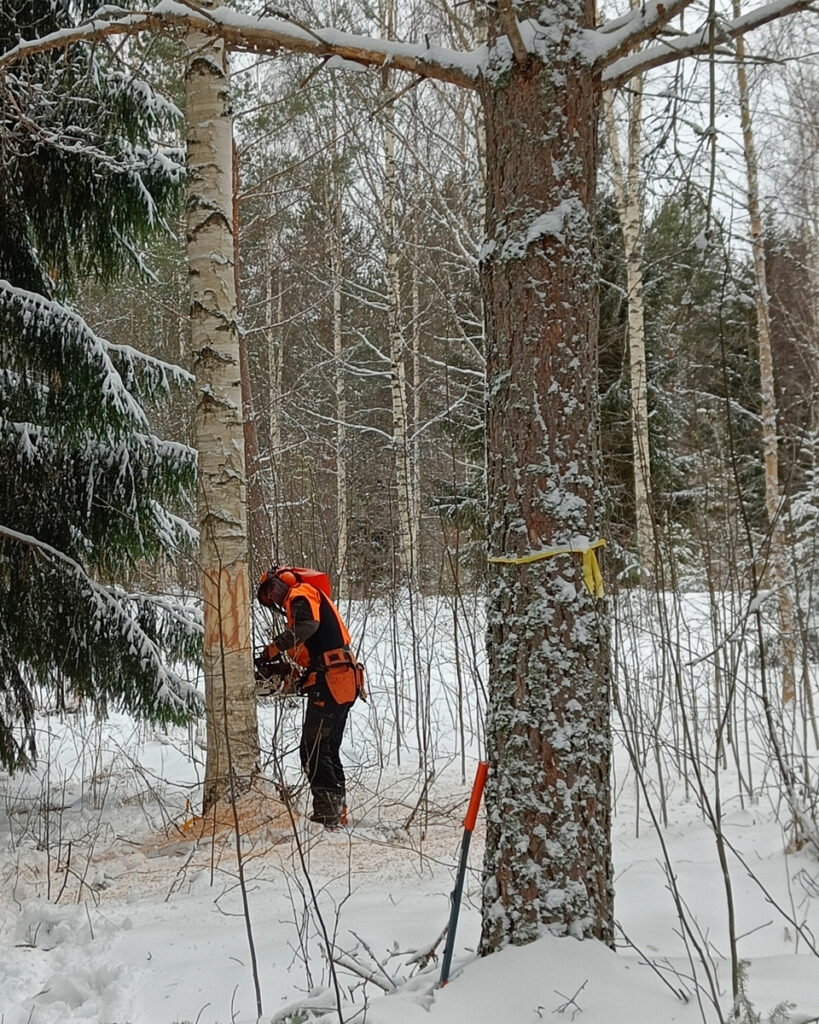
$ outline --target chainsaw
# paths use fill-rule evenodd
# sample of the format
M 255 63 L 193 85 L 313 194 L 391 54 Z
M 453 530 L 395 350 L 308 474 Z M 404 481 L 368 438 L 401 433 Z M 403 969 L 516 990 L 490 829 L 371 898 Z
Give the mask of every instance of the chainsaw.
M 294 695 L 300 692 L 298 685 L 301 670 L 280 654 L 271 658 L 266 654 L 266 649 L 262 648 L 260 652 L 254 655 L 254 676 L 257 696 L 283 696 Z

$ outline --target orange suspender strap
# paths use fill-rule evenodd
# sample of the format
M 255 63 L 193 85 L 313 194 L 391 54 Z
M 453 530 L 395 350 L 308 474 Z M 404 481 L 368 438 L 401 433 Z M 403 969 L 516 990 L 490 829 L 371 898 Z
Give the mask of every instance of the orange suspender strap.
M 292 628 L 294 621 L 291 602 L 300 598 L 308 602 L 311 614 L 315 621 L 321 622 L 321 605 L 323 601 L 328 604 L 335 617 L 339 631 L 342 647 L 349 647 L 351 640 L 350 635 L 337 609 L 332 601 L 323 591 L 309 583 L 298 583 L 289 590 L 284 602 L 284 610 L 287 617 L 288 626 Z M 302 643 L 290 649 L 289 656 L 310 673 L 302 680 L 302 687 L 306 688 L 315 684 L 318 665 L 311 663 L 306 646 Z M 363 677 L 361 691 L 363 693 Z M 355 699 L 354 694 L 350 700 Z
M 290 589 L 285 600 L 284 608 L 289 624 L 292 624 L 293 617 L 291 608 L 293 600 L 300 598 L 307 600 L 312 614 L 316 621 L 320 621 L 320 609 L 322 601 L 326 601 L 333 613 L 337 622 L 342 639 L 342 646 L 349 646 L 351 642 L 350 635 L 342 618 L 335 605 L 328 596 L 311 584 L 305 583 L 300 583 Z
M 307 584 L 301 583 L 290 588 L 286 596 L 284 603 L 284 610 L 287 617 L 288 625 L 292 626 L 293 621 L 292 606 L 293 600 L 300 598 L 306 600 L 309 604 L 312 616 L 316 621 L 320 621 L 320 593 L 314 586 Z
M 302 598 L 308 602 L 311 614 L 315 621 L 320 621 L 320 594 L 312 585 L 298 584 L 289 589 L 284 601 L 283 607 L 286 617 L 288 628 L 292 629 L 294 624 L 294 618 L 292 610 L 292 603 L 295 598 Z M 306 647 L 303 643 L 297 643 L 292 647 L 288 649 L 288 655 L 302 667 L 307 668 L 309 663 Z

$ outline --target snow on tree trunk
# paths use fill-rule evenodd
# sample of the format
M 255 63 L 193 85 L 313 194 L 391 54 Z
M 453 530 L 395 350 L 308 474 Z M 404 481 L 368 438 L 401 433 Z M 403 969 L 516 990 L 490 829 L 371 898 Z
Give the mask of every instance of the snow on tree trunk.
M 480 264 L 487 333 L 488 544 L 490 556 L 522 556 L 551 547 L 580 546 L 598 538 L 600 509 L 596 371 L 598 299 L 591 216 L 594 196 L 598 84 L 580 56 L 572 28 L 592 24 L 592 3 L 573 0 L 553 5 L 553 31 L 538 38 L 539 56 L 499 65 L 496 79 L 481 86 L 486 128 L 487 231 Z M 607 618 L 604 605 L 584 586 L 581 556 L 563 553 L 525 565 L 490 565 L 488 608 L 489 697 L 487 739 L 491 769 L 486 791 L 487 831 L 481 952 L 534 940 L 545 926 L 557 933 L 613 941 L 613 900 L 610 846 L 610 750 Z M 539 7 L 526 4 L 517 9 L 534 15 Z M 490 47 L 500 30 L 490 25 Z
M 736 59 L 743 144 L 747 175 L 747 197 L 754 272 L 754 299 L 756 311 L 762 405 L 762 443 L 765 477 L 765 501 L 770 537 L 769 582 L 777 594 L 782 650 L 783 675 L 781 692 L 783 704 L 793 701 L 795 694 L 794 614 L 787 577 L 784 519 L 779 490 L 778 463 L 777 414 L 771 337 L 769 299 L 767 287 L 764 244 L 759 198 L 758 170 L 751 119 L 750 101 L 744 55 L 746 50 L 741 36 L 736 42 Z M 740 16 L 739 0 L 733 0 L 734 16 Z
M 638 75 L 629 83 L 630 105 L 628 127 L 627 170 L 622 165 L 611 92 L 606 93 L 604 99 L 607 130 L 613 166 L 615 194 L 626 256 L 630 384 L 636 539 L 636 545 L 640 566 L 646 578 L 652 578 L 654 569 L 654 541 L 651 511 L 651 493 L 644 307 L 643 292 L 640 183 L 640 152 L 642 89 L 642 76 Z
M 229 112 L 229 85 L 224 45 L 194 31 L 186 37 L 188 56 L 186 79 L 187 152 L 187 245 L 191 310 L 191 335 L 198 394 L 196 431 L 199 454 L 199 516 L 204 609 L 204 656 L 207 732 L 207 755 L 204 791 L 204 808 L 230 795 L 230 772 L 236 792 L 246 788 L 258 765 L 258 739 L 250 635 L 247 518 L 238 325 L 233 267 L 232 209 L 232 124 Z

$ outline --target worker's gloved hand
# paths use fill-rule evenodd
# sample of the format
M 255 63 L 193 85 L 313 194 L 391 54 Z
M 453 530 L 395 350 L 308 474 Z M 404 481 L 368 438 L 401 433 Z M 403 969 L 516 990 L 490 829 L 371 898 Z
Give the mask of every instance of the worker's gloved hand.
M 272 657 L 268 655 L 267 648 L 254 657 L 254 675 L 257 680 L 268 680 L 274 677 L 288 677 L 291 673 L 291 665 L 278 654 Z

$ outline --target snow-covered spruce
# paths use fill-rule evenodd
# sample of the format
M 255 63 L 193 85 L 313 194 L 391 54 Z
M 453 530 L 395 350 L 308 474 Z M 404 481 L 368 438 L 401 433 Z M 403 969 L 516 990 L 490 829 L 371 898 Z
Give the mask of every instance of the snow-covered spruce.
M 196 474 L 195 453 L 186 446 L 158 438 L 152 433 L 148 403 L 167 396 L 192 379 L 184 370 L 100 337 L 71 305 L 79 284 L 90 278 L 110 284 L 125 267 L 142 267 L 141 243 L 174 211 L 182 176 L 181 150 L 156 143 L 173 136 L 176 111 L 146 83 L 112 69 L 83 44 L 62 55 L 42 55 L 15 69 L 0 80 L 0 102 L 10 114 L 0 126 L 0 193 L 3 197 L 3 238 L 0 250 L 0 766 L 21 767 L 36 754 L 33 718 L 36 691 L 64 703 L 85 697 L 98 712 L 115 705 L 154 720 L 182 721 L 198 708 L 200 698 L 169 665 L 196 656 L 202 629 L 197 611 L 127 589 L 120 584 L 142 561 L 168 556 L 192 542 L 193 532 L 184 520 Z M 0 11 L 0 54 L 17 45 L 22 34 L 40 35 L 72 26 L 82 7 L 23 0 Z

